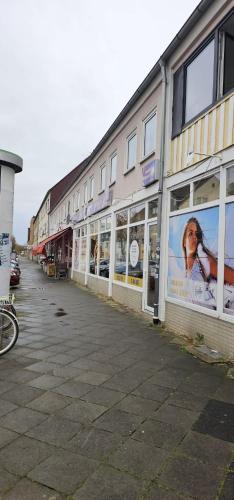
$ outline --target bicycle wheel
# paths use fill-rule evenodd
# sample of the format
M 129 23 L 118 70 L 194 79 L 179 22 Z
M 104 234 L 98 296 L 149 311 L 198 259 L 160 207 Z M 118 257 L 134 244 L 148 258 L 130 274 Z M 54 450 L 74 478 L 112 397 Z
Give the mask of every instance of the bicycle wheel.
M 8 311 L 1 309 L 0 312 L 0 356 L 4 354 L 10 350 L 14 345 L 17 340 L 18 336 L 19 330 L 18 322 L 14 315 Z

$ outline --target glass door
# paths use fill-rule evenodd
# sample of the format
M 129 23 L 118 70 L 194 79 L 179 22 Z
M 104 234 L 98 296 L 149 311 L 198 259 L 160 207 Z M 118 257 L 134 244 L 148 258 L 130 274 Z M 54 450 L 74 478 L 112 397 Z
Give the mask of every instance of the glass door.
M 154 222 L 148 224 L 147 239 L 147 252 L 146 273 L 146 277 L 145 300 L 145 308 L 153 312 L 154 303 L 155 299 L 155 283 L 156 261 L 156 246 L 157 226 L 158 225 Z

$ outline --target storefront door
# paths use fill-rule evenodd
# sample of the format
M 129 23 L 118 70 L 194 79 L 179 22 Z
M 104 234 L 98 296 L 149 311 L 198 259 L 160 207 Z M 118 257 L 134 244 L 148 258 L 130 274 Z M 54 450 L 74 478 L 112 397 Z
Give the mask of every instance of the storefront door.
M 156 260 L 156 241 L 157 229 L 157 225 L 154 221 L 154 223 L 149 223 L 147 229 L 147 253 L 146 257 L 145 292 L 145 309 L 153 312 L 153 308 L 155 299 L 155 282 Z

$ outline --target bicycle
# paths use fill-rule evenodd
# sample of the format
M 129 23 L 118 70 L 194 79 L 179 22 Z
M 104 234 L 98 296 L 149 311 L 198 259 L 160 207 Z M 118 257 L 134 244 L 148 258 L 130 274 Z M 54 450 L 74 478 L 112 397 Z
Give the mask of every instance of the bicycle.
M 17 340 L 19 332 L 19 327 L 18 322 L 15 316 L 12 311 L 15 311 L 13 304 L 14 296 L 10 295 L 11 296 L 0 298 L 0 356 L 6 353 L 13 347 Z

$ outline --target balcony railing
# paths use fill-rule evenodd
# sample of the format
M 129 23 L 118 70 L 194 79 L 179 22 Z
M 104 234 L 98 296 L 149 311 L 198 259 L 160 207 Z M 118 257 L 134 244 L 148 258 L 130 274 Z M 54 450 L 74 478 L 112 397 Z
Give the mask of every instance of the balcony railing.
M 205 158 L 195 153 L 200 153 L 206 155 L 210 155 L 215 154 L 229 147 L 234 144 L 234 92 L 233 92 L 192 123 L 186 127 L 180 135 L 171 141 L 171 148 L 170 163 L 168 171 L 169 176 L 199 162 Z M 190 155 L 191 151 L 195 154 Z

